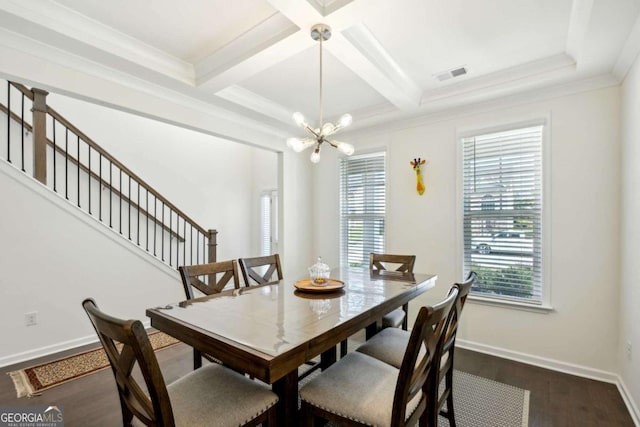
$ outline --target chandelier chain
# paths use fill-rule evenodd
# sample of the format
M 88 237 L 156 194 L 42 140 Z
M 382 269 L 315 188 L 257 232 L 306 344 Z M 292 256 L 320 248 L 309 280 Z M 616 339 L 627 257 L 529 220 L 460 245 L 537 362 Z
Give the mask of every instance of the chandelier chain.
M 319 38 L 320 48 L 319 59 L 320 63 L 319 84 L 319 102 L 320 106 L 319 119 L 319 128 L 322 129 L 323 123 L 323 80 L 322 76 L 323 64 L 322 45 L 324 36 L 322 33 Z

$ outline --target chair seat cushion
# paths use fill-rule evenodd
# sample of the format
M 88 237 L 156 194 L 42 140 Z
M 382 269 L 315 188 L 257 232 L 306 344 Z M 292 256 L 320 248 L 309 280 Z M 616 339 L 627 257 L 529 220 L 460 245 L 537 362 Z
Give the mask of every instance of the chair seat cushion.
M 389 328 L 381 331 L 363 344 L 357 348 L 357 352 L 362 353 L 384 362 L 398 369 L 400 368 L 410 336 L 410 332 L 395 328 Z
M 167 386 L 173 410 L 176 426 L 214 425 L 227 426 L 240 426 L 255 418 L 270 408 L 278 401 L 278 397 L 264 384 L 257 381 L 253 381 L 225 367 L 213 364 L 200 368 L 181 378 Z
M 303 401 L 327 411 L 364 424 L 378 426 L 390 426 L 394 396 L 399 370 L 387 364 L 363 354 L 354 352 L 347 355 L 300 389 L 300 396 Z M 418 405 L 422 396 L 420 391 L 407 405 L 407 418 L 411 415 Z
M 407 345 L 409 341 L 411 332 L 393 328 L 391 329 L 385 329 L 380 332 L 360 346 L 355 350 L 384 362 L 398 369 L 400 369 Z M 440 366 L 445 366 L 449 357 L 449 353 L 444 353 L 441 359 Z M 425 347 L 421 346 L 417 363 L 418 363 L 425 353 Z
M 383 316 L 382 321 L 382 328 L 400 328 L 406 316 L 406 314 L 403 309 L 399 308 Z

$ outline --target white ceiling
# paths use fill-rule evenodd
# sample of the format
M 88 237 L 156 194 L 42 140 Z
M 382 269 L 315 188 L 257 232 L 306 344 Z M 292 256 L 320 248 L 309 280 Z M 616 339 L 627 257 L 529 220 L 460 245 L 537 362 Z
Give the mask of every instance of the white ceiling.
M 143 0 L 0 0 L 0 44 L 16 48 L 18 39 L 28 39 L 59 52 L 89 60 L 107 78 L 129 78 L 131 84 L 150 85 L 244 117 L 250 122 L 294 133 L 290 114 L 300 110 L 313 122 L 318 117 L 318 44 L 308 36 L 311 25 L 321 22 L 332 26 L 334 36 L 324 44 L 324 116 L 331 119 L 349 111 L 353 116 L 355 129 L 408 117 L 424 115 L 485 100 L 608 76 L 621 81 L 640 48 L 639 0 L 236 0 L 147 1 Z M 468 75 L 440 82 L 433 75 L 462 66 L 468 69 Z M 65 66 L 74 67 L 68 60 Z

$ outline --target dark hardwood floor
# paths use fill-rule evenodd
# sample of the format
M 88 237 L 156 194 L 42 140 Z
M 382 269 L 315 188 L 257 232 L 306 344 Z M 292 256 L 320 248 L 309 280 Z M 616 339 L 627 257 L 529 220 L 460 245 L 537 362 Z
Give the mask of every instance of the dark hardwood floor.
M 552 371 L 462 349 L 456 349 L 455 369 L 530 390 L 530 427 L 554 426 L 574 426 L 578 427 L 601 426 L 634 426 L 633 422 L 617 390 L 616 386 Z M 63 405 L 66 427 L 116 426 L 121 425 L 120 410 L 112 372 L 108 369 L 67 383 L 46 391 L 39 397 L 17 399 L 11 379 L 6 375 L 9 371 L 33 365 L 33 361 L 0 369 L 0 405 Z M 192 367 L 192 350 L 185 345 L 180 344 L 156 352 L 167 383 L 171 382 L 190 371 Z
M 529 427 L 567 426 L 585 427 L 596 426 L 634 426 L 633 421 L 615 385 L 583 378 L 475 352 L 457 348 L 455 358 L 455 368 L 476 375 L 529 390 L 530 394 Z

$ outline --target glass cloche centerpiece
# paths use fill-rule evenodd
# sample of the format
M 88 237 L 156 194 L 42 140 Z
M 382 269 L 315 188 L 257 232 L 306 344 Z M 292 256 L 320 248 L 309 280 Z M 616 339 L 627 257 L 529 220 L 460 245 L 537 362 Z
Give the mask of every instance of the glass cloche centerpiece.
M 328 280 L 330 276 L 330 268 L 327 264 L 323 263 L 321 257 L 317 257 L 317 262 L 308 269 L 310 276 L 312 284 L 316 286 L 325 286 L 328 284 Z

